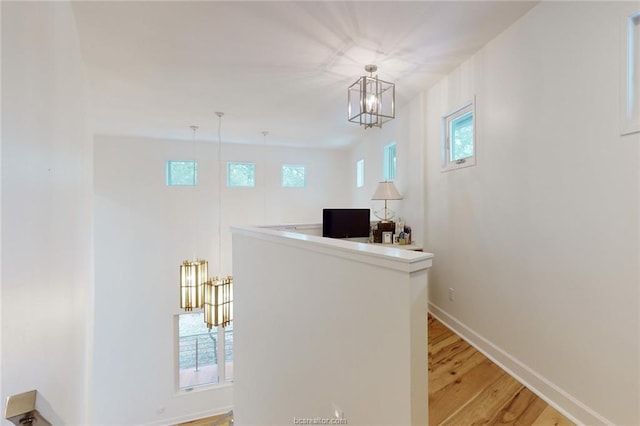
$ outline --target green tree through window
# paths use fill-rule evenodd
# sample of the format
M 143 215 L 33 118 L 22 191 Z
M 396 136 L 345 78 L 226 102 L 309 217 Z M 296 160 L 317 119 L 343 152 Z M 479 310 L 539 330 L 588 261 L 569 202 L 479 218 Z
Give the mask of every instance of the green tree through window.
M 442 154 L 442 171 L 448 171 L 475 165 L 476 148 L 475 121 L 475 97 L 471 102 L 457 109 L 448 115 L 443 117 Z
M 385 181 L 393 181 L 396 177 L 396 142 L 388 144 L 384 147 L 383 154 L 383 177 Z
M 281 183 L 282 187 L 295 188 L 300 188 L 305 187 L 305 166 L 301 165 L 282 165 L 282 174 Z
M 473 156 L 473 113 L 470 112 L 450 122 L 451 147 L 450 152 L 451 157 L 449 161 L 456 161 L 460 159 L 468 158 Z
M 197 163 L 194 161 L 183 161 L 169 160 L 166 164 L 166 182 L 167 186 L 195 186 L 197 183 Z
M 227 178 L 227 185 L 230 187 L 255 187 L 255 165 L 251 163 L 231 162 L 228 163 Z

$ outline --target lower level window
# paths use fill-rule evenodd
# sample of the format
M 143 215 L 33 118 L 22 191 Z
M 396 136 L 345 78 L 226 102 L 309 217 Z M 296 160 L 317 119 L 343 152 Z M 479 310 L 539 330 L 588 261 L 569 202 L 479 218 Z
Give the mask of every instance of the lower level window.
M 232 325 L 225 327 L 214 327 L 209 331 L 204 322 L 204 313 L 185 313 L 177 316 L 178 340 L 178 375 L 179 389 L 188 391 L 195 387 L 220 383 L 233 380 L 233 330 Z

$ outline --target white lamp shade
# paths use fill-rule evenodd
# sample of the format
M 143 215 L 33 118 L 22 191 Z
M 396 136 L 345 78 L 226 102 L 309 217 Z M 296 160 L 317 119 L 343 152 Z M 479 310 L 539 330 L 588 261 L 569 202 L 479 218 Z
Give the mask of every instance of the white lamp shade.
M 376 190 L 371 199 L 374 200 L 400 200 L 404 197 L 399 193 L 392 181 L 385 181 L 379 183 Z

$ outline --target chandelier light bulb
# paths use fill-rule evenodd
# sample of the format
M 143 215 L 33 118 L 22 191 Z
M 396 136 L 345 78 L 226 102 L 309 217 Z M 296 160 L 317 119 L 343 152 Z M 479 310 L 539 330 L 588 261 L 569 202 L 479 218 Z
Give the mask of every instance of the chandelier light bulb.
M 372 94 L 367 97 L 366 102 L 366 108 L 367 112 L 372 113 L 374 113 L 377 109 L 378 101 L 377 97 L 373 94 Z

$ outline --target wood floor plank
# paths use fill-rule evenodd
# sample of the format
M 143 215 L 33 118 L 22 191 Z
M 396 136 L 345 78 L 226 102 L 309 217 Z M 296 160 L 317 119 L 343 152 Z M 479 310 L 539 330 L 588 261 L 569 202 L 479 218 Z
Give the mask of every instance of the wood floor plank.
M 471 347 L 469 347 L 459 352 L 455 356 L 444 360 L 429 372 L 429 389 L 434 392 L 438 391 L 467 373 L 486 359 L 484 356 Z
M 489 360 L 486 359 L 466 374 L 456 379 L 443 388 L 435 392 L 430 392 L 429 401 L 429 425 L 438 425 L 467 403 L 478 395 L 490 384 L 496 381 L 502 373 L 501 369 Z
M 479 425 L 490 424 L 495 417 L 495 413 L 501 411 L 505 406 L 509 404 L 524 386 L 518 382 L 506 373 L 501 372 L 498 379 L 482 390 L 483 391 L 440 424 L 445 425 Z
M 547 406 L 537 419 L 532 423 L 532 426 L 572 426 L 575 425 L 564 416 L 551 406 Z
M 233 413 L 231 410 L 230 412 L 223 414 L 215 416 L 203 418 L 177 424 L 176 426 L 233 426 Z
M 500 411 L 496 415 L 491 423 L 494 425 L 532 425 L 548 405 L 528 389 L 525 386 L 514 398 L 511 402 Z
M 429 426 L 444 425 L 462 426 L 483 424 L 487 425 L 542 426 L 566 426 L 574 424 L 488 359 L 436 319 L 429 315 Z
M 462 351 L 469 348 L 471 346 L 458 336 L 453 334 L 442 339 L 430 347 L 428 353 L 430 366 L 434 367 Z
M 429 316 L 428 321 L 428 340 L 429 344 L 433 344 L 438 342 L 442 337 L 450 336 L 452 333 L 445 325 L 431 316 Z

